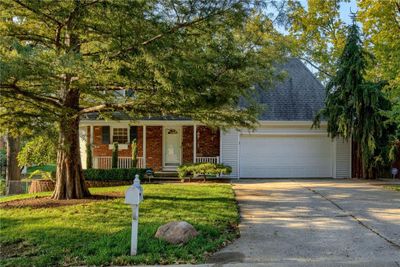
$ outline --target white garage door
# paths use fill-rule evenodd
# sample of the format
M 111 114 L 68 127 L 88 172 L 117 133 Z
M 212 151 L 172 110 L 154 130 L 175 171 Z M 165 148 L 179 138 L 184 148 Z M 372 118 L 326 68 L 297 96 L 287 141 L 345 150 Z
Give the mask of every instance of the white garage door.
M 332 177 L 332 144 L 331 139 L 324 136 L 313 135 L 297 136 L 246 135 L 241 135 L 240 140 L 240 177 L 247 178 L 280 178 L 303 177 Z

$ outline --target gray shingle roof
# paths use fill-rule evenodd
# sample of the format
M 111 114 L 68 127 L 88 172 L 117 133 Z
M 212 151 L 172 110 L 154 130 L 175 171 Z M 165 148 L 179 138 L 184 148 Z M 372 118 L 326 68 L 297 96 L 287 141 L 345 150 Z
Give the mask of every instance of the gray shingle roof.
M 324 106 L 325 91 L 323 86 L 315 77 L 307 67 L 298 59 L 292 58 L 278 68 L 285 71 L 287 74 L 285 79 L 281 81 L 277 81 L 270 89 L 266 90 L 257 87 L 258 93 L 256 97 L 256 101 L 265 106 L 264 112 L 260 115 L 259 120 L 281 121 L 312 121 L 317 112 Z M 115 120 L 130 120 L 129 116 L 122 112 L 113 112 L 111 117 Z M 144 120 L 190 120 L 187 118 L 179 118 L 167 116 L 167 117 L 144 118 Z M 91 113 L 85 115 L 81 120 L 93 120 L 100 119 L 98 113 Z
M 264 112 L 260 115 L 259 120 L 284 121 L 312 121 L 317 112 L 324 106 L 325 91 L 323 86 L 315 77 L 307 67 L 297 58 L 292 58 L 285 63 L 281 67 L 287 74 L 284 80 L 276 82 L 273 88 L 265 90 L 258 88 L 257 102 L 266 106 Z

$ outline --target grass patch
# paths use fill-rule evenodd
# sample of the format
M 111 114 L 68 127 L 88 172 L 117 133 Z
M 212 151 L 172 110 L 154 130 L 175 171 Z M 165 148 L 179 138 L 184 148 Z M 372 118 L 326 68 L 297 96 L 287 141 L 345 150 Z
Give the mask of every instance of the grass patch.
M 239 217 L 231 185 L 211 184 L 194 185 L 176 184 L 160 184 L 156 185 L 143 185 L 144 189 L 145 199 L 140 208 L 138 256 L 129 256 L 130 242 L 131 210 L 128 205 L 123 204 L 123 198 L 99 201 L 78 205 L 36 209 L 28 208 L 0 209 L 1 231 L 0 242 L 2 248 L 0 266 L 43 266 L 66 265 L 113 265 L 146 264 L 197 263 L 204 261 L 207 254 L 216 250 L 228 240 L 234 239 L 237 234 L 237 229 L 231 227 L 236 225 Z M 174 220 L 185 220 L 194 225 L 200 234 L 185 245 L 181 246 L 171 245 L 154 237 L 157 228 L 161 225 Z M 120 192 L 126 190 L 126 186 L 102 188 L 90 188 L 92 193 Z M 1 199 L 3 201 L 17 198 L 13 196 Z M 25 198 L 33 196 L 26 194 L 19 197 Z M 43 193 L 39 196 L 45 196 L 51 193 Z
M 389 186 L 385 186 L 385 188 L 390 189 L 396 191 L 400 191 L 400 185 L 391 185 Z
M 28 167 L 27 170 L 27 174 L 31 174 L 33 172 L 37 170 L 49 172 L 55 172 L 56 170 L 56 165 L 49 164 L 51 165 L 34 166 Z

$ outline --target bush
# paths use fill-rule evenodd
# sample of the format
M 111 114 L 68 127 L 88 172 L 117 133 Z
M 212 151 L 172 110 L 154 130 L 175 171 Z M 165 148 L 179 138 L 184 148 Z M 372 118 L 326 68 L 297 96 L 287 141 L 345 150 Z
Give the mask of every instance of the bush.
M 133 139 L 131 146 L 132 154 L 132 166 L 136 168 L 137 166 L 137 160 L 138 162 L 137 158 L 138 154 L 137 141 L 136 139 Z
M 6 181 L 4 179 L 0 179 L 0 196 L 2 196 L 6 195 Z
M 180 178 L 183 178 L 190 175 L 194 177 L 194 176 L 199 175 L 203 175 L 205 179 L 207 175 L 229 174 L 233 171 L 232 170 L 230 166 L 227 166 L 223 164 L 203 163 L 196 163 L 192 164 L 187 164 L 179 166 L 177 170 Z
M 118 143 L 116 142 L 113 143 L 112 158 L 112 168 L 118 168 Z
M 56 173 L 55 171 L 51 171 L 35 170 L 28 176 L 28 179 L 33 179 L 35 177 L 39 176 L 41 179 L 46 180 L 50 180 L 55 181 L 56 179 Z
M 134 178 L 136 174 L 139 174 L 140 179 L 143 179 L 145 172 L 149 169 L 131 168 L 129 169 L 89 169 L 83 170 L 83 173 L 86 180 L 103 181 L 133 181 Z
M 18 155 L 18 162 L 19 166 L 45 165 L 55 163 L 57 155 L 57 147 L 53 140 L 45 136 L 37 136 L 25 144 L 21 150 Z
M 86 168 L 88 169 L 91 169 L 93 166 L 92 148 L 92 147 L 90 143 L 87 143 L 86 148 L 86 166 L 87 164 Z
M 6 166 L 7 160 L 6 150 L 4 149 L 0 149 L 0 166 Z

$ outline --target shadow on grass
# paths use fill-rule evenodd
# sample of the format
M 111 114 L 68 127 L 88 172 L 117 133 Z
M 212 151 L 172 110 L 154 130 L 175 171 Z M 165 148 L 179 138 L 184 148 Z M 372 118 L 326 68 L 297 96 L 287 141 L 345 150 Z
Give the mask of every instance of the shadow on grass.
M 85 229 L 72 226 L 66 227 L 55 227 L 47 224 L 37 228 L 32 227 L 12 236 L 3 236 L 1 240 L 2 248 L 0 266 L 50 266 L 61 265 L 65 266 L 74 265 L 115 265 L 138 264 L 163 264 L 204 262 L 205 256 L 221 247 L 225 241 L 233 239 L 236 235 L 236 229 L 217 229 L 214 225 L 200 224 L 193 224 L 200 234 L 185 245 L 171 245 L 154 237 L 155 232 L 162 222 L 154 223 L 148 223 L 144 222 L 139 224 L 138 251 L 138 256 L 129 256 L 130 246 L 130 220 L 108 227 L 91 229 L 87 225 Z M 21 221 L 17 219 L 3 218 L 2 222 L 6 227 L 20 225 Z M 22 222 L 26 225 L 34 225 L 38 223 L 39 219 L 28 218 Z
M 172 201 L 185 201 L 194 202 L 192 201 L 198 202 L 209 201 L 213 202 L 215 201 L 220 202 L 224 202 L 229 201 L 229 198 L 225 197 L 178 197 L 158 196 L 154 195 L 148 196 L 146 194 L 144 198 L 147 200 L 153 200 Z

